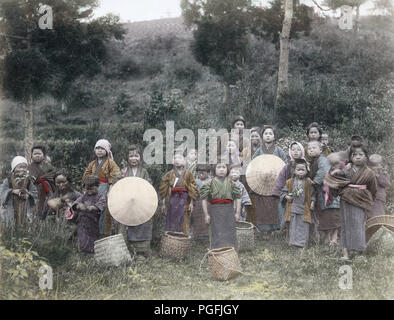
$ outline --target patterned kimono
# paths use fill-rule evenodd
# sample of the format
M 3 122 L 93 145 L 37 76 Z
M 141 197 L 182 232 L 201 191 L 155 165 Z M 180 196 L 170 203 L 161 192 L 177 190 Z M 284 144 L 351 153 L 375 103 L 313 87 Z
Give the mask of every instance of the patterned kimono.
M 192 214 L 192 223 L 193 237 L 196 239 L 207 239 L 209 235 L 209 228 L 205 221 L 204 213 L 202 207 L 202 201 L 200 197 L 199 198 L 195 203 L 194 208 Z M 197 177 L 196 182 L 199 192 L 201 192 L 201 188 L 206 184 L 210 182 L 210 177 L 205 180 L 201 180 Z
M 312 217 L 310 207 L 312 201 L 315 201 L 315 191 L 312 185 L 312 182 L 309 178 L 305 179 L 292 178 L 287 180 L 281 194 L 281 202 L 285 202 L 286 208 L 285 217 L 285 221 L 289 223 L 289 244 L 298 247 L 305 247 L 307 244 L 309 239 L 310 225 L 312 221 Z M 285 198 L 289 193 L 293 193 L 293 202 L 287 202 Z
M 33 182 L 31 177 L 20 179 L 16 178 L 12 172 L 7 179 L 5 179 L 0 187 L 0 200 L 1 204 L 0 215 L 0 222 L 7 228 L 15 226 L 19 227 L 23 225 L 27 222 L 31 223 L 33 219 L 33 211 L 38 199 L 37 193 L 37 189 Z M 29 198 L 25 200 L 12 193 L 12 189 L 20 189 L 22 188 L 26 189 L 29 193 Z
M 86 177 L 90 175 L 94 175 L 98 177 L 100 181 L 99 189 L 99 193 L 104 195 L 106 198 L 110 187 L 113 184 L 119 179 L 121 175 L 120 170 L 118 166 L 115 161 L 107 157 L 99 164 L 97 159 L 89 163 L 89 164 L 83 176 L 82 181 L 86 180 Z M 112 217 L 111 217 L 107 206 L 105 206 L 101 214 L 100 219 L 100 234 L 109 236 L 111 234 L 112 224 Z
M 292 178 L 292 169 L 291 171 L 292 164 L 289 163 L 284 166 L 281 171 L 277 179 L 275 187 L 273 191 L 273 196 L 280 197 L 282 192 L 282 190 L 285 186 L 288 179 Z M 280 229 L 284 229 L 285 225 L 285 206 L 284 202 L 280 201 L 279 200 L 278 207 L 278 218 L 280 225 Z
M 391 184 L 390 181 L 390 177 L 388 173 L 386 172 L 381 172 L 377 178 L 377 189 L 376 198 L 372 205 L 372 206 L 371 210 L 368 210 L 367 214 L 368 218 L 371 218 L 380 215 L 385 215 L 386 194 Z
M 365 232 L 366 212 L 370 210 L 377 193 L 377 183 L 375 174 L 368 166 L 363 166 L 356 171 L 354 167 L 342 170 L 342 172 L 336 176 L 328 175 L 325 178 L 325 182 L 331 189 L 338 190 L 341 197 L 340 211 L 341 215 L 341 225 L 340 242 L 341 248 L 346 248 L 350 250 L 354 250 L 361 251 L 365 250 L 366 244 Z
M 235 225 L 235 217 L 233 204 L 233 200 L 241 198 L 241 191 L 234 182 L 233 184 L 228 176 L 222 180 L 216 177 L 203 186 L 200 193 L 201 199 L 207 199 L 211 204 L 209 212 L 211 220 L 210 224 L 211 234 L 211 249 L 226 247 L 232 247 L 237 248 L 236 232 Z
M 278 216 L 278 198 L 274 196 L 266 196 L 258 195 L 253 192 L 251 192 L 252 205 L 249 210 L 248 213 L 247 221 L 252 223 L 258 227 L 260 231 L 269 231 L 276 230 L 280 228 L 280 222 Z M 262 155 L 267 154 L 271 154 L 276 156 L 280 158 L 287 164 L 288 161 L 285 152 L 279 147 L 274 144 L 270 148 L 266 148 L 265 144 L 262 144 L 256 151 L 252 158 Z
M 198 200 L 198 187 L 192 174 L 188 170 L 184 170 L 182 176 L 177 176 L 174 169 L 165 174 L 161 181 L 159 189 L 160 197 L 165 200 L 167 209 L 166 222 L 165 231 L 183 232 L 187 234 L 190 232 L 190 213 L 188 209 L 191 201 L 191 199 Z
M 38 194 L 38 202 L 36 206 L 36 212 L 37 216 L 41 219 L 45 219 L 44 212 L 46 208 L 47 201 L 49 196 L 54 192 L 55 188 L 54 182 L 55 168 L 50 164 L 44 161 L 39 164 L 32 162 L 28 167 L 29 175 L 35 178 L 34 184 L 36 185 Z
M 86 194 L 79 197 L 73 204 L 71 210 L 77 214 L 77 227 L 78 245 L 81 252 L 90 253 L 94 253 L 94 242 L 99 239 L 100 234 L 99 225 L 99 221 L 101 213 L 104 209 L 106 204 L 106 197 L 102 194 L 98 193 L 95 195 L 88 195 Z M 94 206 L 98 209 L 94 211 L 80 211 L 76 209 L 77 204 L 82 203 L 88 206 Z
M 150 250 L 150 245 L 152 238 L 152 219 L 142 224 L 137 226 L 128 226 L 127 231 L 127 237 L 129 241 L 133 244 L 137 252 L 144 252 Z M 150 184 L 152 182 L 146 169 L 139 166 L 136 171 L 133 172 L 133 170 L 130 166 L 122 170 L 122 177 L 138 177 L 147 180 Z

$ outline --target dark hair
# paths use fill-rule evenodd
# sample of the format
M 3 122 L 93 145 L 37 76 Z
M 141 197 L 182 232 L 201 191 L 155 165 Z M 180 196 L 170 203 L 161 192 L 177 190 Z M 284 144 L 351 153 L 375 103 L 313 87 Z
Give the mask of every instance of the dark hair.
M 243 116 L 239 115 L 235 117 L 232 123 L 232 127 L 234 127 L 234 126 L 237 121 L 241 121 L 245 124 L 243 125 L 246 126 L 246 122 Z
M 65 169 L 61 169 L 57 171 L 56 172 L 54 176 L 54 181 L 56 181 L 56 178 L 61 175 L 65 176 L 67 180 L 71 185 L 72 181 L 71 175 L 69 175 Z
M 37 149 L 41 150 L 44 156 L 46 156 L 46 147 L 42 145 L 34 145 L 31 149 L 31 155 L 35 149 Z
M 309 172 L 309 169 L 307 161 L 305 159 L 299 158 L 301 159 L 294 159 L 293 163 L 292 164 L 292 175 L 294 175 L 295 169 L 298 164 L 300 164 L 305 165 L 307 173 Z
M 351 145 L 353 141 L 363 142 L 363 138 L 359 135 L 357 134 L 355 134 L 351 136 Z
M 88 175 L 83 182 L 84 187 L 87 188 L 91 186 L 99 186 L 100 182 L 98 177 L 93 175 Z
M 197 164 L 196 168 L 196 172 L 197 172 L 201 171 L 210 172 L 212 168 L 211 167 L 209 164 Z
M 361 149 L 364 153 L 366 156 L 367 161 L 369 160 L 368 151 L 364 145 L 360 142 L 358 141 L 354 141 L 351 146 L 350 148 L 349 157 L 349 161 L 352 162 L 351 159 L 356 149 Z
M 143 157 L 140 146 L 138 145 L 133 144 L 128 147 L 128 154 L 131 152 L 137 152 L 139 155 L 142 163 L 142 157 Z M 127 154 L 127 159 L 128 157 L 128 156 Z
M 270 129 L 273 131 L 274 137 L 276 137 L 275 128 L 273 126 L 269 125 L 264 125 L 262 129 L 261 128 L 260 136 L 262 137 L 265 131 L 265 130 Z
M 312 122 L 307 128 L 307 129 L 306 133 L 309 139 L 309 135 L 310 129 L 316 127 L 319 132 L 319 137 L 318 141 L 322 140 L 321 139 L 321 137 L 322 133 L 323 133 L 321 128 L 317 122 Z
M 225 163 L 226 162 L 220 161 L 217 162 L 217 163 L 212 166 L 213 175 L 216 175 L 216 168 L 219 164 L 223 164 L 226 165 L 227 169 L 227 173 L 226 176 L 229 176 L 230 170 L 230 165 Z

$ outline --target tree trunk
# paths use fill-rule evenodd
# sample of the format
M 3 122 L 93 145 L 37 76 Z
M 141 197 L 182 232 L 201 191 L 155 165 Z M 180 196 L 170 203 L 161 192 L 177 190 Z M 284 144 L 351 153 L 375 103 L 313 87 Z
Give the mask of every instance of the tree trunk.
M 293 0 L 285 0 L 285 13 L 283 23 L 282 31 L 280 37 L 280 55 L 279 59 L 278 80 L 276 102 L 279 100 L 282 95 L 288 91 L 288 69 L 289 57 L 290 35 L 293 13 Z
M 29 163 L 30 163 L 30 157 L 31 149 L 33 146 L 33 98 L 31 94 L 28 99 L 24 102 L 24 148 L 25 156 Z
M 357 36 L 359 29 L 359 18 L 360 12 L 359 12 L 360 7 L 359 4 L 356 8 L 356 16 L 355 25 L 354 32 Z
M 224 91 L 223 100 L 223 104 L 228 104 L 230 100 L 230 89 L 229 84 L 225 83 L 224 84 Z

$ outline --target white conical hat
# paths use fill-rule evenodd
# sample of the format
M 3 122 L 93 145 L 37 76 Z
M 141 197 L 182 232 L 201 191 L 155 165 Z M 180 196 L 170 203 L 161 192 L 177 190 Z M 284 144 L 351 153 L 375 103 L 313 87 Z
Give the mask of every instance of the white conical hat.
M 249 186 L 252 190 L 258 194 L 266 196 L 271 196 L 276 184 L 276 181 L 282 169 L 285 165 L 284 161 L 278 157 L 274 155 L 260 155 L 251 161 L 248 166 L 246 170 L 246 179 Z
M 108 208 L 111 215 L 115 220 L 122 224 L 129 226 L 135 226 L 140 225 L 150 220 L 154 214 L 158 206 L 158 196 L 153 186 L 147 181 L 138 177 L 126 177 L 114 184 L 108 195 Z

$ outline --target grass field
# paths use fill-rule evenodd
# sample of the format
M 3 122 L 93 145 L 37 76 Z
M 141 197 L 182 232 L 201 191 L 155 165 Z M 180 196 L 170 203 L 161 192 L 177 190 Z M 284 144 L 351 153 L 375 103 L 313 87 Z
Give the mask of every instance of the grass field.
M 61 261 L 48 262 L 53 268 L 53 289 L 45 292 L 41 292 L 30 298 L 51 299 L 126 299 L 136 300 L 159 299 L 171 300 L 184 299 L 228 299 L 232 300 L 253 299 L 394 299 L 394 258 L 379 256 L 360 256 L 347 263 L 352 269 L 352 289 L 344 290 L 339 287 L 340 276 L 339 268 L 346 263 L 339 260 L 339 252 L 323 246 L 312 246 L 307 249 L 295 249 L 288 246 L 282 235 L 278 233 L 269 241 L 258 240 L 256 250 L 239 253 L 243 273 L 235 279 L 223 282 L 214 280 L 211 276 L 206 258 L 202 261 L 208 247 L 208 242 L 195 242 L 189 255 L 181 261 L 175 261 L 159 257 L 158 252 L 154 250 L 152 258 L 147 259 L 138 257 L 133 259 L 132 263 L 118 267 L 109 267 L 98 265 L 92 256 L 81 255 L 74 249 Z M 15 288 L 4 288 L 5 292 Z M 39 284 L 31 282 L 31 287 Z

